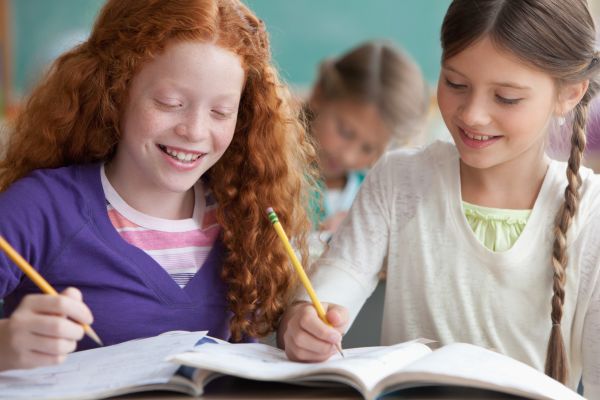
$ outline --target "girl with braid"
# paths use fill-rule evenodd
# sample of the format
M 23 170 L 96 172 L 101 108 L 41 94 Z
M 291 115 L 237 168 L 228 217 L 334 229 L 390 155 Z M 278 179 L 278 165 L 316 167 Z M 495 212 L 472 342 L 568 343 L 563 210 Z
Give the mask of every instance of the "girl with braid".
M 89 39 L 58 58 L 17 119 L 6 156 L 0 162 L 0 234 L 63 295 L 43 295 L 4 254 L 0 255 L 0 297 L 4 298 L 7 318 L 0 321 L 0 369 L 28 368 L 61 362 L 69 352 L 95 346 L 75 321 L 90 324 L 106 345 L 174 330 L 208 330 L 210 335 L 232 341 L 249 340 L 273 331 L 294 288 L 294 271 L 289 268 L 288 258 L 263 210 L 272 205 L 305 258 L 310 221 L 305 212 L 312 189 L 310 168 L 316 157 L 288 94 L 271 62 L 268 37 L 263 23 L 239 0 L 109 0 L 102 10 Z
M 529 364 L 574 389 L 582 377 L 585 396 L 600 399 L 600 205 L 600 178 L 581 166 L 588 104 L 598 91 L 599 54 L 595 49 L 594 25 L 585 0 L 454 0 L 447 11 L 441 33 L 443 54 L 437 94 L 440 111 L 455 143 L 434 143 L 419 151 L 396 150 L 385 155 L 368 175 L 347 218 L 333 238 L 330 247 L 318 261 L 312 279 L 319 298 L 328 303 L 328 318 L 333 327 L 321 323 L 312 306 L 299 302 L 285 312 L 279 331 L 279 342 L 291 359 L 310 361 L 324 360 L 334 353 L 336 343 L 376 285 L 379 270 L 388 265 L 382 341 L 387 345 L 423 336 L 443 343 L 467 342 L 493 349 Z M 551 160 L 545 153 L 548 127 L 555 123 L 571 125 L 571 152 L 567 163 Z

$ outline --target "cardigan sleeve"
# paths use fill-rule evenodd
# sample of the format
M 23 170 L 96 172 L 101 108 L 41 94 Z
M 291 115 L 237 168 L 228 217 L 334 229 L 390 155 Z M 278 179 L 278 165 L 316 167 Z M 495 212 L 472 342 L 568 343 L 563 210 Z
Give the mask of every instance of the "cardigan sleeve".
M 415 195 L 411 191 L 411 166 L 414 160 L 413 151 L 408 151 L 388 153 L 383 156 L 368 174 L 346 218 L 332 238 L 329 247 L 314 264 L 311 279 L 319 298 L 322 302 L 338 304 L 348 308 L 351 323 L 366 300 L 372 293 L 376 287 L 387 256 L 390 234 L 390 229 L 398 229 L 404 225 L 402 220 L 408 215 L 397 216 L 396 205 L 412 201 Z M 303 294 L 301 298 L 308 301 L 308 296 Z

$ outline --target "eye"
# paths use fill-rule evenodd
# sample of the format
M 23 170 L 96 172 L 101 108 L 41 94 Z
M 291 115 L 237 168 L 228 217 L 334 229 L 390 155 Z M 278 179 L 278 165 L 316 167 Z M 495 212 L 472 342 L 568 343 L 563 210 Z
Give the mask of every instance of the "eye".
M 497 95 L 495 96 L 498 102 L 504 104 L 509 105 L 513 105 L 517 104 L 522 100 L 521 98 L 511 99 Z
M 345 139 L 352 139 L 354 135 L 352 131 L 346 128 L 340 120 L 338 119 L 336 122 L 337 127 L 337 131 L 340 137 L 344 138 Z
M 231 117 L 233 114 L 232 112 L 220 110 L 218 109 L 212 109 L 211 112 L 217 119 L 220 119 L 225 120 L 231 118 Z
M 159 99 L 155 100 L 156 104 L 163 108 L 172 109 L 179 109 L 183 107 L 183 105 L 180 101 L 174 100 L 157 100 Z
M 455 83 L 451 81 L 447 78 L 445 78 L 445 84 L 449 87 L 453 89 L 463 89 L 467 87 L 466 85 L 462 84 Z

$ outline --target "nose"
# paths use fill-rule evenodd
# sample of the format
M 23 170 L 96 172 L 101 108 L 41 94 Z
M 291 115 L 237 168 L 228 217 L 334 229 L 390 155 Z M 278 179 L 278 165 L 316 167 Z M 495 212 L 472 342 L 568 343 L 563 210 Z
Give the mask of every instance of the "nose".
M 210 129 L 210 119 L 201 111 L 194 111 L 185 114 L 175 127 L 175 133 L 191 142 L 200 141 L 209 135 Z
M 351 170 L 361 169 L 360 163 L 361 161 L 361 151 L 360 146 L 355 145 L 346 146 L 340 151 L 341 155 L 340 159 L 346 169 Z
M 484 126 L 490 123 L 491 118 L 487 103 L 485 99 L 472 94 L 466 98 L 463 104 L 459 108 L 459 116 L 462 121 L 469 126 Z

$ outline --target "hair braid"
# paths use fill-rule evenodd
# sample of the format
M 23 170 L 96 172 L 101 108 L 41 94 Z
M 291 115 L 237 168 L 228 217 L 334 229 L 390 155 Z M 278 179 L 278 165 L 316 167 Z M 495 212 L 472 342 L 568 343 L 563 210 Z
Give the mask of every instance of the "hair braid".
M 551 316 L 552 326 L 548 345 L 545 369 L 545 373 L 551 377 L 563 383 L 567 382 L 569 369 L 565 346 L 561 328 L 565 291 L 567 260 L 567 233 L 578 207 L 580 196 L 579 190 L 582 181 L 579 172 L 586 143 L 585 126 L 588 110 L 588 105 L 582 102 L 575 107 L 573 122 L 573 131 L 571 139 L 571 150 L 568 162 L 567 174 L 568 184 L 565 190 L 564 201 L 557 214 L 554 231 L 555 238 L 552 255 L 553 279 L 553 294 L 551 302 L 552 306 Z

